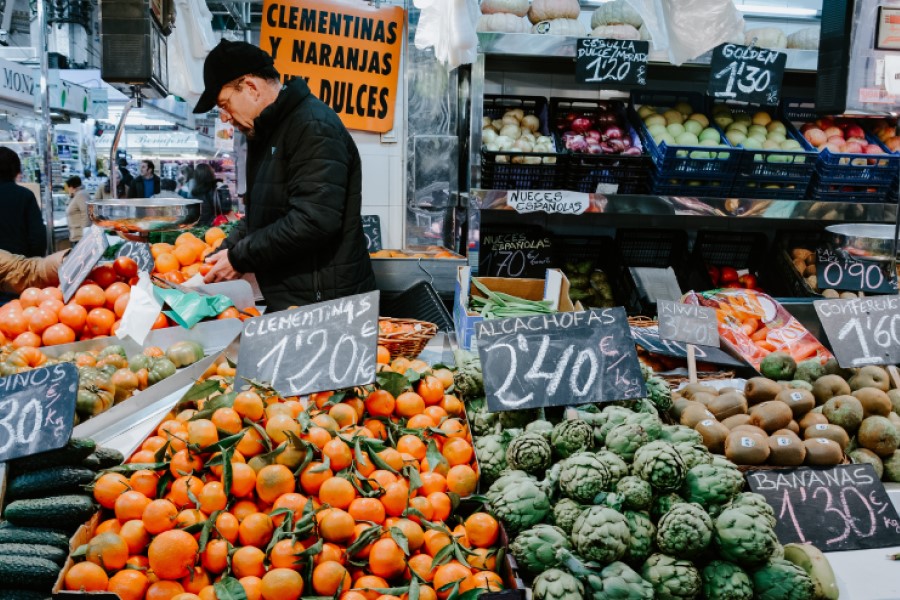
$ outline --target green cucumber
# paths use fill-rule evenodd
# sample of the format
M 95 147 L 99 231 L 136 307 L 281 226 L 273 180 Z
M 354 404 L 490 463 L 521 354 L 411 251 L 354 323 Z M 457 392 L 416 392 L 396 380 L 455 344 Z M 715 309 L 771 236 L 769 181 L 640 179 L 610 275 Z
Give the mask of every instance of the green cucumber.
M 65 447 L 33 455 L 9 462 L 13 473 L 17 473 L 39 470 L 59 466 L 77 466 L 88 456 L 96 450 L 96 443 L 88 438 L 71 438 Z
M 91 483 L 95 476 L 94 472 L 86 468 L 78 467 L 63 466 L 28 472 L 15 476 L 9 483 L 5 492 L 9 500 L 44 497 L 53 494 L 84 492 L 83 486 Z
M 43 558 L 62 565 L 68 556 L 68 551 L 53 546 L 34 544 L 23 544 L 12 543 L 8 544 L 0 544 L 0 556 L 11 556 L 34 557 Z
M 48 529 L 38 528 L 18 527 L 7 521 L 4 521 L 0 526 L 0 544 L 37 544 L 53 546 L 64 550 L 68 550 L 70 545 L 69 536 L 60 531 Z
M 9 588 L 17 588 L 44 591 L 50 591 L 54 584 L 61 570 L 60 566 L 49 560 L 41 558 L 6 555 L 0 555 L 0 587 Z
M 48 523 L 60 524 L 67 527 L 67 530 L 74 530 L 88 520 L 97 511 L 92 496 L 71 494 L 44 498 L 17 500 L 10 503 L 3 512 L 4 518 L 17 525 L 39 527 Z

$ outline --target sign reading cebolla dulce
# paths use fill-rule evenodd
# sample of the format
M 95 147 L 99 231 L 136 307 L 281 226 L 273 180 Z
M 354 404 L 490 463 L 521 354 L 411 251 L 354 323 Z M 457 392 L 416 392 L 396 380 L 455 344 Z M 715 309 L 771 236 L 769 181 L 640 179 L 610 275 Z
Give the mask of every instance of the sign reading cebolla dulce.
M 550 213 L 579 215 L 584 213 L 590 205 L 590 199 L 588 194 L 576 192 L 556 190 L 523 190 L 519 191 L 510 191 L 507 195 L 507 205 L 519 213 L 542 212 Z
M 333 108 L 347 128 L 382 133 L 393 129 L 404 28 L 405 12 L 401 6 L 374 6 L 370 3 L 341 0 L 264 0 L 259 46 L 272 56 L 276 67 L 285 82 L 296 77 L 304 77 L 314 95 Z

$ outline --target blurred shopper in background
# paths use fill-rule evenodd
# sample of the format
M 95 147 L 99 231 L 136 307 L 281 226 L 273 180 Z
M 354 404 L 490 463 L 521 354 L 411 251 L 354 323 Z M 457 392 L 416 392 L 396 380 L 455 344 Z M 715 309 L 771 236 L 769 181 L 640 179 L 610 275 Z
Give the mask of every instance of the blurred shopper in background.
M 194 171 L 194 184 L 192 197 L 202 201 L 201 214 L 198 225 L 205 226 L 211 225 L 218 216 L 228 214 L 232 209 L 230 195 L 225 196 L 220 192 L 213 168 L 208 164 L 202 163 L 197 165 Z
M 155 168 L 154 163 L 150 160 L 146 159 L 141 161 L 140 166 L 140 175 L 132 180 L 129 190 L 129 198 L 149 198 L 160 192 L 160 179 L 155 173 Z
M 33 193 L 25 187 L 19 186 L 16 182 L 21 174 L 21 163 L 17 153 L 6 147 L 0 147 L 0 216 L 0 250 L 29 257 L 42 255 L 46 252 L 47 236 L 46 230 L 37 201 Z
M 81 178 L 77 176 L 72 176 L 66 180 L 64 188 L 70 199 L 67 205 L 66 210 L 67 220 L 69 232 L 69 239 L 73 245 L 81 239 L 83 234 L 84 229 L 90 226 L 90 220 L 88 214 L 87 203 L 89 200 L 89 195 L 83 186 Z

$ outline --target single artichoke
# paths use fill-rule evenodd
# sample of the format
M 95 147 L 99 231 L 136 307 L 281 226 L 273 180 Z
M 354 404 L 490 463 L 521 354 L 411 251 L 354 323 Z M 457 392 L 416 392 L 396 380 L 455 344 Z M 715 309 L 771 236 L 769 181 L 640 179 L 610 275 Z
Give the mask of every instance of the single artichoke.
M 694 467 L 701 464 L 712 464 L 712 455 L 706 447 L 702 444 L 688 443 L 683 442 L 674 444 L 675 449 L 678 451 L 685 463 L 686 468 L 689 471 Z
M 599 576 L 588 577 L 589 587 L 593 600 L 653 600 L 654 594 L 653 587 L 628 565 L 623 562 L 616 561 L 609 564 L 600 572 Z
M 671 444 L 661 441 L 656 441 L 643 446 L 636 451 L 632 467 L 634 473 L 649 483 L 657 492 L 666 492 L 678 490 L 682 485 L 686 471 L 684 463 L 679 454 Z
M 532 573 L 540 573 L 546 569 L 560 566 L 560 561 L 557 560 L 557 550 L 561 548 L 570 549 L 571 545 L 566 533 L 558 527 L 545 524 L 538 524 L 520 533 L 509 546 L 510 551 L 520 565 Z
M 572 541 L 578 553 L 588 559 L 606 563 L 618 560 L 624 556 L 630 542 L 630 532 L 627 520 L 622 514 L 612 509 L 600 506 L 592 506 L 585 510 L 576 521 L 573 527 Z
M 538 432 L 528 433 L 526 432 L 513 439 L 506 448 L 506 461 L 510 468 L 524 471 L 530 474 L 537 475 L 542 474 L 549 467 L 552 457 L 552 452 L 549 442 Z
M 641 573 L 642 577 L 652 585 L 657 600 L 692 600 L 700 594 L 702 585 L 700 575 L 691 562 L 684 560 L 678 560 L 669 556 L 657 553 L 650 556 L 643 565 Z
M 555 568 L 546 570 L 535 578 L 532 586 L 533 600 L 584 600 L 584 589 L 581 583 L 575 577 L 564 571 Z
M 782 559 L 774 559 L 753 573 L 753 583 L 755 598 L 759 600 L 813 600 L 815 596 L 815 587 L 810 577 L 801 567 Z
M 732 508 L 755 509 L 759 512 L 760 516 L 766 520 L 773 529 L 777 522 L 772 508 L 761 494 L 750 492 L 742 492 L 733 497 L 727 507 Z
M 766 520 L 760 518 L 755 510 L 749 510 L 741 508 L 730 508 L 725 510 L 716 518 L 714 535 L 715 543 L 719 547 L 722 558 L 743 566 L 762 563 L 766 562 L 772 555 L 777 544 L 777 539 L 772 528 Z
M 625 511 L 624 514 L 628 523 L 630 534 L 630 541 L 623 559 L 627 562 L 633 564 L 641 564 L 652 553 L 654 540 L 657 534 L 657 530 L 650 518 L 648 513 L 632 511 Z
M 492 484 L 485 494 L 493 510 L 493 514 L 502 521 L 511 533 L 516 533 L 543 521 L 551 510 L 550 501 L 546 493 L 533 478 L 520 471 L 508 471 Z
M 671 390 L 667 382 L 663 378 L 652 376 L 646 382 L 646 386 L 648 398 L 653 405 L 658 409 L 660 413 L 666 413 L 672 408 L 672 401 Z
M 525 409 L 523 410 L 504 411 L 499 413 L 499 421 L 503 429 L 524 429 L 526 425 L 540 418 L 540 409 Z
M 625 476 L 616 485 L 616 493 L 623 497 L 623 508 L 627 510 L 648 510 L 651 506 L 653 498 L 650 484 L 636 476 Z
M 555 525 L 564 531 L 567 535 L 571 535 L 572 529 L 576 520 L 585 509 L 585 507 L 569 498 L 561 498 L 553 507 L 553 520 Z
M 529 423 L 525 426 L 525 432 L 530 432 L 539 433 L 545 437 L 548 442 L 550 441 L 551 432 L 553 428 L 553 424 L 545 420 L 540 419 Z
M 485 398 L 478 398 L 466 402 L 466 408 L 467 414 L 474 436 L 478 437 L 488 435 L 494 432 L 498 419 L 498 413 L 487 412 Z
M 651 517 L 658 522 L 663 515 L 670 511 L 673 506 L 680 503 L 684 503 L 685 501 L 682 497 L 675 493 L 668 493 L 653 498 L 650 510 Z
M 703 439 L 701 434 L 695 430 L 681 425 L 668 425 L 663 427 L 660 439 L 673 444 L 686 443 L 699 444 L 703 445 Z
M 493 481 L 499 477 L 501 472 L 507 468 L 506 451 L 506 445 L 504 442 L 504 436 L 500 434 L 492 434 L 475 438 L 474 447 L 480 471 L 480 477 L 487 482 Z
M 620 456 L 625 461 L 629 463 L 633 461 L 634 456 L 638 449 L 647 444 L 650 440 L 645 429 L 641 425 L 634 423 L 623 423 L 612 428 L 606 436 L 605 441 L 606 449 Z
M 663 424 L 655 414 L 641 413 L 636 413 L 626 418 L 625 424 L 635 424 L 639 425 L 645 430 L 650 441 L 654 441 L 660 438 L 662 431 Z
M 682 503 L 674 505 L 659 521 L 656 538 L 657 544 L 661 552 L 677 558 L 692 559 L 705 550 L 711 541 L 713 525 L 712 520 L 699 504 L 692 503 Z
M 478 355 L 459 349 L 454 351 L 454 356 L 457 367 L 454 377 L 454 384 L 457 391 L 464 397 L 471 397 L 482 396 L 484 393 L 484 388 L 481 364 Z
M 609 482 L 609 471 L 596 454 L 589 452 L 578 452 L 570 456 L 561 462 L 558 483 L 560 491 L 567 497 L 581 503 L 590 504 L 599 493 L 605 489 Z
M 606 467 L 609 472 L 609 479 L 608 486 L 612 488 L 624 477 L 630 474 L 630 467 L 623 459 L 616 454 L 607 450 L 599 450 L 595 452 L 596 455 Z
M 606 416 L 606 421 L 600 428 L 597 434 L 598 442 L 600 444 L 605 444 L 607 436 L 611 430 L 620 425 L 624 424 L 629 415 L 635 414 L 631 411 L 621 407 L 609 407 L 619 409 L 619 410 L 606 413 L 604 409 L 604 412 Z
M 682 491 L 682 496 L 689 502 L 696 502 L 705 507 L 717 504 L 725 504 L 743 489 L 744 480 L 739 471 L 707 464 L 701 464 L 690 469 L 686 474 Z
M 551 445 L 558 456 L 565 458 L 577 452 L 589 450 L 593 447 L 594 441 L 594 434 L 592 426 L 584 421 L 579 419 L 563 420 L 555 426 L 551 434 Z
M 703 595 L 706 600 L 753 600 L 754 590 L 749 576 L 738 566 L 729 562 L 716 560 L 709 563 L 701 573 L 703 585 Z

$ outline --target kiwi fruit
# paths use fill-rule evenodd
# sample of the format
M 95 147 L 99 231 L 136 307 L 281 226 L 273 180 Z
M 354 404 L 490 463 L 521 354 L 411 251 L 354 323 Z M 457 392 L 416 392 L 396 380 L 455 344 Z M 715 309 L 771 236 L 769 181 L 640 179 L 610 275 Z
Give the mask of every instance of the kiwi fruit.
M 829 420 L 821 413 L 812 412 L 812 411 L 803 416 L 803 418 L 798 422 L 799 430 L 804 430 L 808 427 L 815 424 L 828 424 Z
M 732 433 L 737 432 L 746 432 L 753 433 L 760 436 L 764 437 L 768 437 L 768 433 L 756 426 L 751 424 L 744 425 L 740 425 L 735 427 L 731 430 Z
M 724 386 L 718 389 L 719 395 L 730 393 L 739 393 L 743 394 L 743 391 L 734 387 L 728 386 Z
M 832 397 L 842 395 L 849 395 L 852 391 L 848 383 L 841 377 L 837 375 L 826 375 L 813 382 L 813 394 L 818 405 L 823 404 Z
M 853 375 L 852 370 L 841 368 L 836 358 L 830 358 L 824 365 L 824 370 L 827 375 L 837 375 L 846 380 L 850 378 Z
M 896 413 L 900 413 L 900 390 L 896 389 L 892 389 L 887 392 L 888 397 L 891 401 L 892 405 L 892 411 Z
M 895 427 L 898 427 L 898 431 L 900 431 L 900 415 L 892 411 L 893 412 L 889 413 L 887 417 Z
M 886 417 L 878 416 L 873 416 L 864 419 L 859 429 L 857 436 L 858 442 L 860 446 L 869 450 L 882 457 L 886 457 L 892 455 L 897 449 L 900 444 L 900 436 L 896 427 Z
M 790 389 L 801 389 L 806 390 L 812 392 L 812 383 L 804 380 L 793 380 L 788 382 L 786 387 Z
M 773 380 L 763 377 L 755 377 L 748 380 L 745 386 L 744 394 L 750 405 L 774 399 L 782 389 L 781 385 Z
M 686 398 L 680 398 L 673 401 L 671 412 L 676 419 L 680 419 L 681 415 L 688 407 L 693 406 L 698 406 L 706 408 L 702 404 L 693 401 Z
M 777 434 L 768 438 L 768 445 L 770 450 L 769 463 L 780 466 L 795 466 L 802 465 L 805 459 L 806 453 L 806 447 L 798 436 L 789 431 L 781 430 Z
M 859 448 L 849 453 L 848 455 L 852 462 L 858 464 L 871 464 L 880 480 L 884 471 L 884 466 L 880 457 L 870 450 L 863 448 Z
M 842 427 L 847 431 L 852 433 L 856 431 L 864 418 L 864 412 L 862 403 L 855 396 L 849 395 L 842 395 L 830 398 L 823 406 L 823 414 L 829 422 Z
M 751 419 L 750 424 L 757 426 L 767 432 L 771 432 L 786 427 L 793 418 L 793 414 L 791 408 L 783 402 L 775 400 L 771 400 L 753 406 L 750 412 Z
M 815 398 L 811 392 L 800 389 L 793 388 L 784 390 L 777 395 L 775 400 L 783 402 L 791 409 L 794 419 L 799 419 L 815 407 L 816 403 Z
M 770 452 L 766 437 L 751 432 L 743 431 L 738 432 L 731 432 L 728 436 L 725 442 L 725 455 L 727 459 L 739 465 L 757 465 L 765 463 L 769 456 Z
M 841 463 L 843 459 L 843 452 L 839 444 L 832 440 L 823 437 L 808 439 L 803 441 L 806 451 L 805 464 L 815 466 L 832 466 Z
M 681 425 L 692 428 L 701 421 L 707 419 L 714 419 L 715 417 L 706 407 L 698 403 L 693 403 L 692 405 L 687 407 L 681 414 L 679 421 Z
M 689 399 L 693 399 L 693 395 L 699 392 L 710 394 L 714 396 L 719 394 L 716 388 L 700 383 L 690 383 L 679 390 L 682 396 Z
M 695 392 L 691 397 L 691 401 L 700 403 L 707 407 L 709 407 L 712 403 L 719 396 L 711 394 L 707 392 Z
M 852 395 L 859 400 L 863 408 L 864 418 L 871 416 L 882 416 L 886 417 L 892 410 L 892 403 L 885 391 L 872 387 L 864 387 L 854 391 Z
M 787 427 L 787 431 L 788 430 L 799 436 L 800 430 L 799 423 L 795 420 L 791 420 Z
M 890 377 L 886 370 L 880 366 L 868 365 L 860 369 L 855 375 L 851 377 L 848 383 L 853 391 L 869 387 L 876 388 L 886 393 L 890 388 Z
M 732 392 L 717 396 L 707 406 L 710 411 L 716 416 L 716 418 L 722 420 L 735 415 L 746 414 L 748 410 L 748 403 L 744 395 L 736 392 Z
M 848 446 L 850 439 L 846 431 L 841 426 L 830 424 L 817 424 L 805 429 L 803 435 L 804 439 L 825 438 L 831 439 L 840 445 L 842 451 Z
M 717 454 L 722 454 L 724 450 L 724 443 L 730 432 L 728 428 L 715 419 L 704 419 L 696 424 L 694 429 L 702 435 L 704 444 L 710 452 Z
M 745 425 L 749 424 L 750 420 L 750 414 L 737 414 L 739 415 L 734 415 L 723 420 L 722 424 L 729 428 L 731 430 L 740 425 Z

